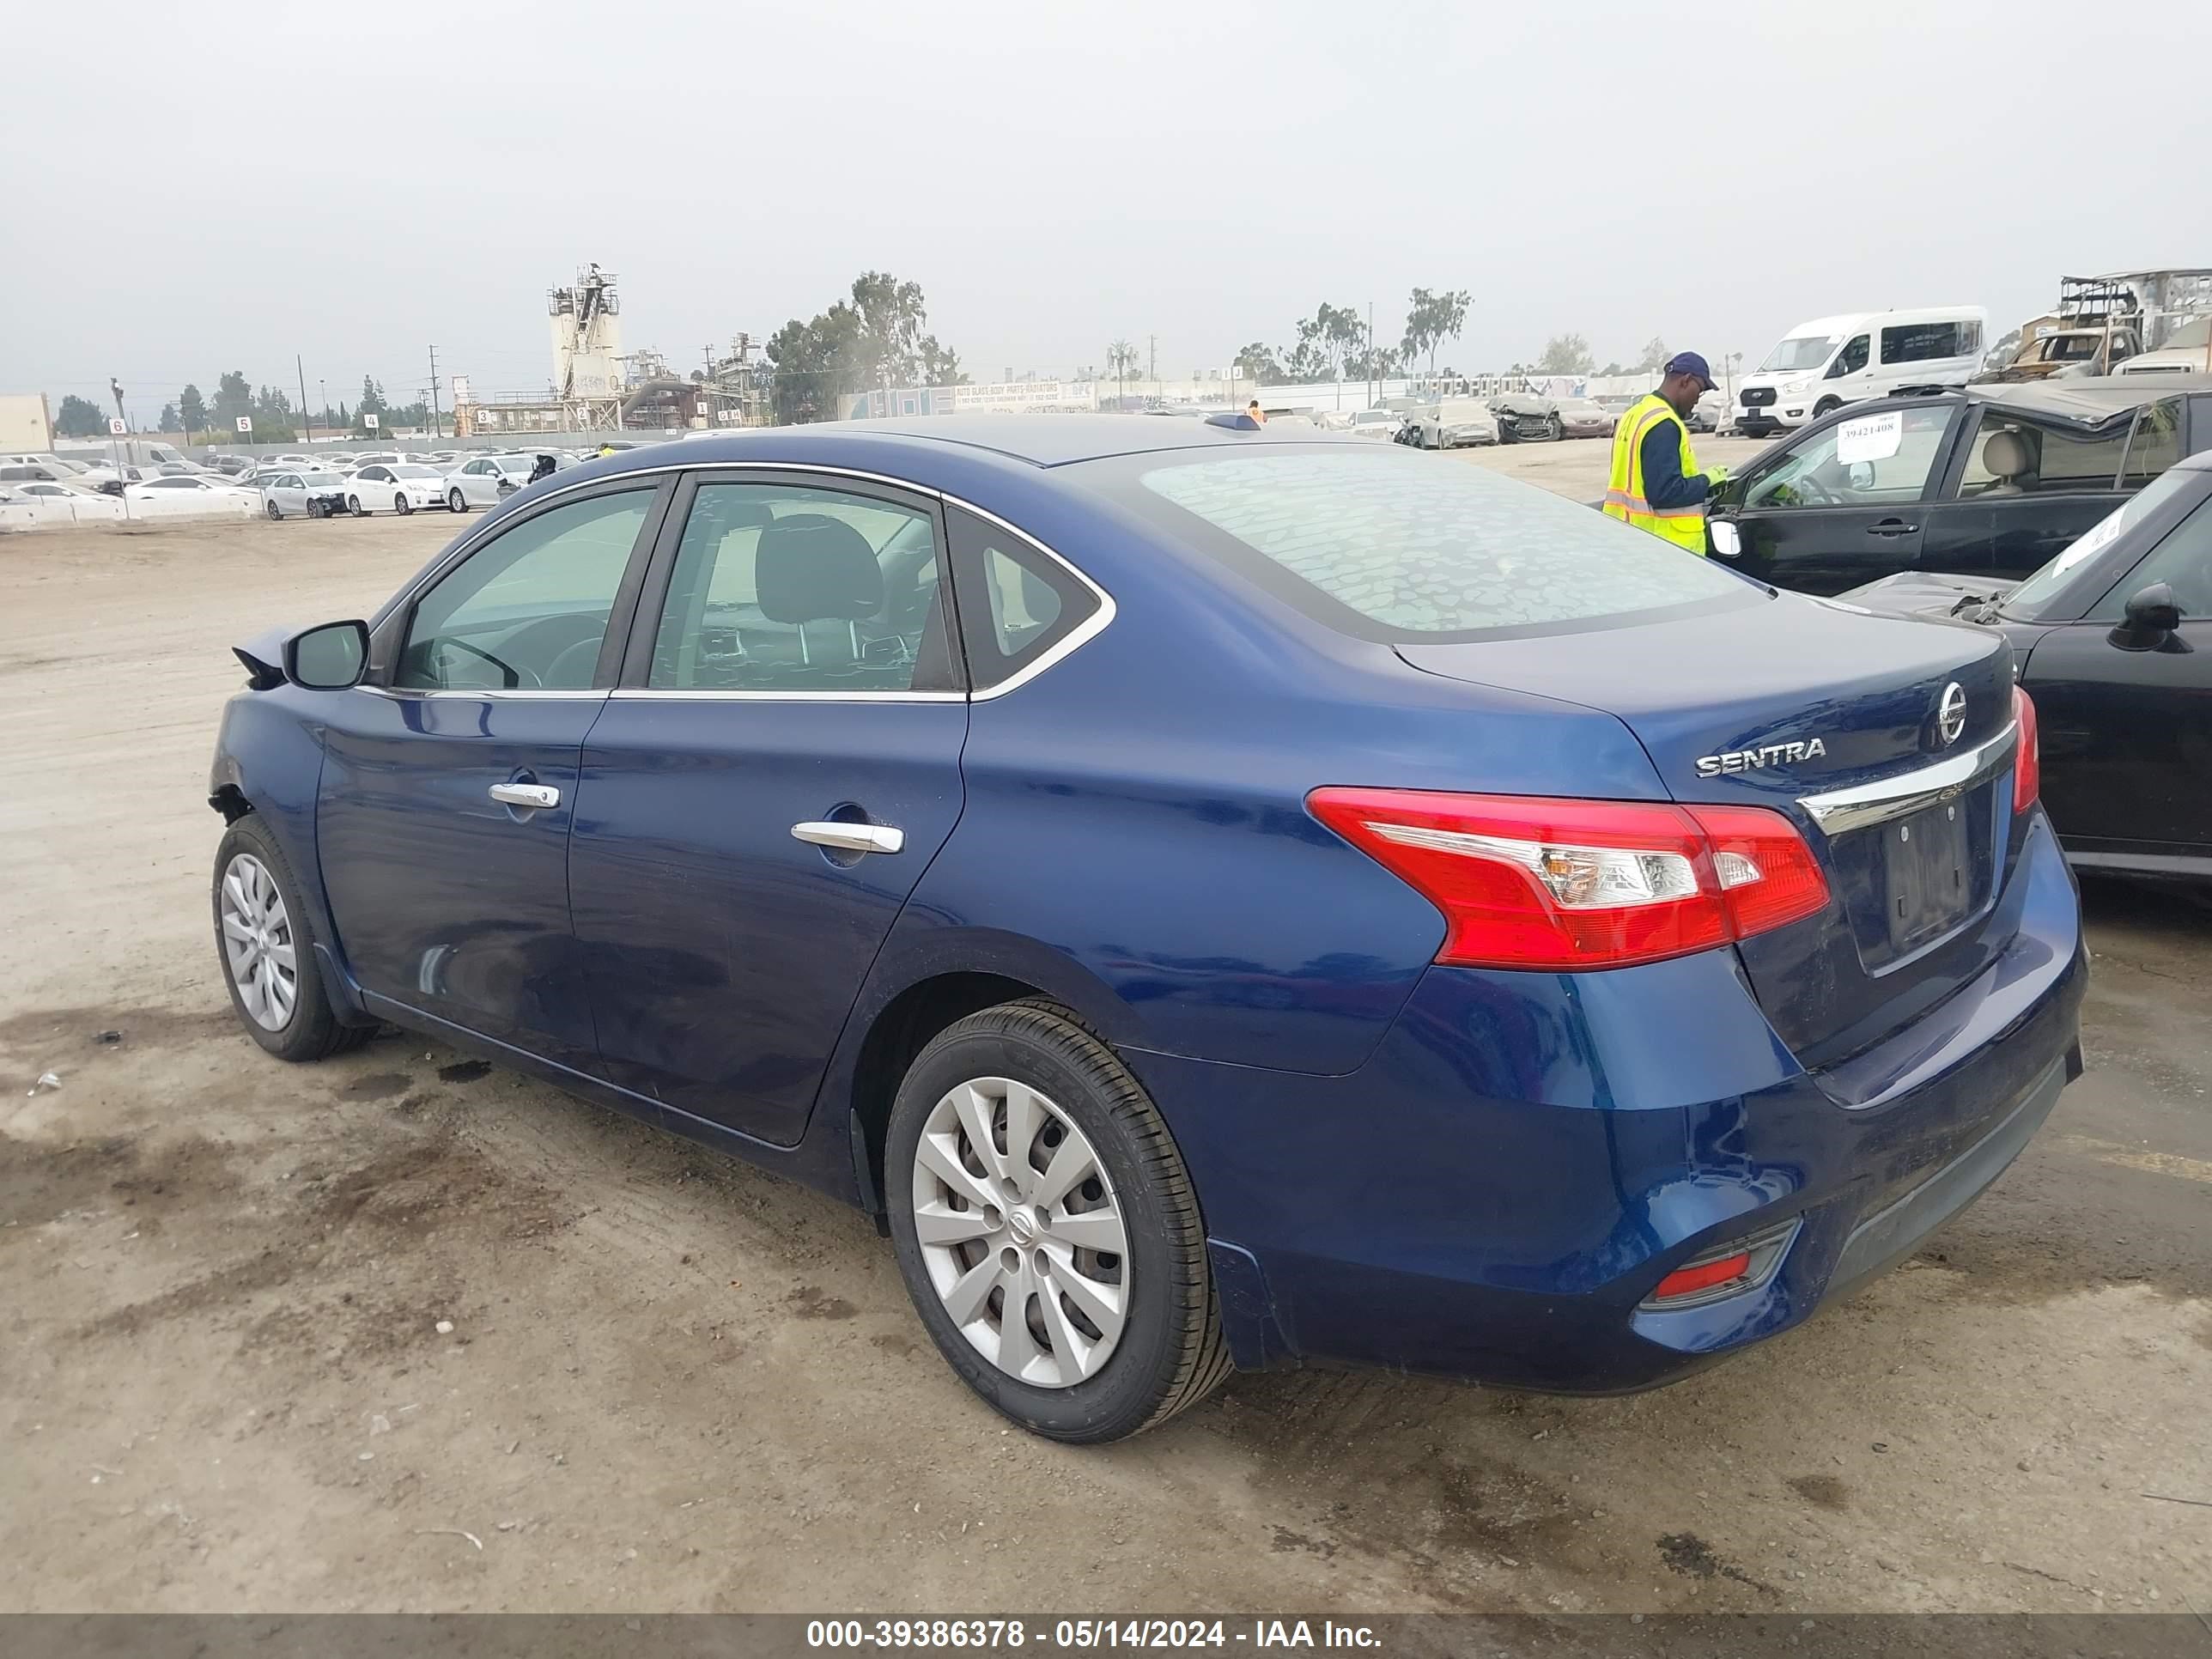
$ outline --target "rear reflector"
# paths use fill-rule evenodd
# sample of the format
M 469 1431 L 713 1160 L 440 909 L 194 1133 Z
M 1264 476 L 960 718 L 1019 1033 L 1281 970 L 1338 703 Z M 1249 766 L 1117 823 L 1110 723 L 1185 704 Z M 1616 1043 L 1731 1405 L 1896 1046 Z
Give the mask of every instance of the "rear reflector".
M 1787 817 L 1767 809 L 1481 795 L 1328 787 L 1312 792 L 1307 804 L 1317 818 L 1419 891 L 1442 911 L 1448 927 L 1436 961 L 1461 966 L 1589 969 L 1625 966 L 1709 950 L 1819 913 L 1829 902 L 1826 881 L 1807 842 Z
M 2019 730 L 2019 743 L 2014 762 L 2013 809 L 2017 815 L 2034 805 L 2039 795 L 2039 737 L 2037 713 L 2032 700 L 2023 689 L 2014 686 L 2014 711 Z
M 1640 1305 L 1647 1310 L 1682 1308 L 1722 1300 L 1763 1286 L 1772 1279 L 1801 1224 L 1794 1218 L 1747 1237 L 1740 1237 L 1666 1274 Z
M 1650 1301 L 1664 1302 L 1686 1297 L 1748 1276 L 1752 1262 L 1749 1252 L 1739 1252 L 1730 1255 L 1680 1268 L 1666 1275 L 1654 1290 Z

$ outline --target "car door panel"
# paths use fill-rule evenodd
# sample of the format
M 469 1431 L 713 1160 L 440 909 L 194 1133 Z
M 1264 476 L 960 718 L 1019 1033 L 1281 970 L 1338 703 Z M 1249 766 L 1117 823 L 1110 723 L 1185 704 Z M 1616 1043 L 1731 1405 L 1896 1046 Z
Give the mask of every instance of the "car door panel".
M 969 721 L 940 607 L 943 530 L 933 504 L 895 490 L 838 481 L 724 475 L 687 488 L 672 510 L 641 605 L 623 682 L 586 742 L 569 871 L 575 929 L 586 964 L 602 1057 L 609 1079 L 678 1110 L 780 1146 L 798 1141 L 838 1036 L 882 942 L 962 810 L 959 758 Z M 827 537 L 881 592 L 811 623 L 796 619 L 767 566 L 805 553 Z M 896 851 L 852 852 L 798 838 L 794 826 L 842 823 L 896 831 Z M 841 512 L 867 527 L 823 528 Z M 902 526 L 915 532 L 918 548 L 892 538 Z
M 342 951 L 359 985 L 372 994 L 580 1068 L 592 1066 L 597 1053 L 587 997 L 576 967 L 568 907 L 567 858 L 581 744 L 605 694 L 552 699 L 398 696 L 362 688 L 326 728 L 325 767 L 318 807 L 318 849 Z M 556 789 L 560 804 L 550 810 L 519 810 L 492 799 L 490 788 L 520 782 Z
M 2024 682 L 2037 707 L 2044 763 L 2042 794 L 2055 826 L 2069 844 L 2091 842 L 2108 850 L 2212 854 L 2212 618 L 2186 622 L 2162 648 L 2129 650 L 2115 643 L 2109 620 L 2077 623 L 2053 629 L 2033 647 L 2024 672 Z
M 364 991 L 578 1069 L 597 1070 L 597 1042 L 568 914 L 568 861 L 581 744 L 601 708 L 620 653 L 666 485 L 629 482 L 556 502 L 456 551 L 372 631 L 369 682 L 336 704 L 325 730 L 317 848 L 339 949 Z M 517 788 L 552 793 L 535 803 L 515 798 Z
M 571 866 L 576 936 L 587 966 L 606 1076 L 619 1085 L 781 1146 L 795 1143 L 805 1124 L 818 1079 L 875 953 L 922 872 L 952 830 L 963 804 L 957 762 L 968 725 L 964 701 L 872 704 L 674 699 L 617 694 L 584 745 Z M 796 823 L 863 817 L 902 833 L 897 854 L 844 854 L 793 837 Z
M 1744 477 L 1726 487 L 1710 513 L 1713 520 L 1733 523 L 1739 548 L 1735 567 L 1753 578 L 1802 592 L 1830 595 L 1891 574 L 1927 567 L 1923 544 L 1956 423 L 1955 411 L 1948 405 L 1927 404 L 1829 417 L 1761 459 Z M 1844 427 L 1887 416 L 1893 441 L 1887 452 L 1855 461 L 1841 441 Z

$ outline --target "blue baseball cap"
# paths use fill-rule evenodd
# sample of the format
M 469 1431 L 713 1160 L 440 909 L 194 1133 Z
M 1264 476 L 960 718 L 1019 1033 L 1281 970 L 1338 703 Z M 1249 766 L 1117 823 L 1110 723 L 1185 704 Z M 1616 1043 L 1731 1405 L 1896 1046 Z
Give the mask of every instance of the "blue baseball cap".
M 1668 375 L 1686 374 L 1696 376 L 1708 391 L 1717 386 L 1706 361 L 1702 356 L 1692 352 L 1683 352 L 1673 356 L 1664 366 L 1663 373 Z

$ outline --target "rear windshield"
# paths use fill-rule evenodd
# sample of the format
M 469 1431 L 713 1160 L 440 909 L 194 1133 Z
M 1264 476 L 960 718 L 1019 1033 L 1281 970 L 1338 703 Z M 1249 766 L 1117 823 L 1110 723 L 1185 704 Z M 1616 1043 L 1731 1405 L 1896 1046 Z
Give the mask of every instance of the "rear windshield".
M 1383 640 L 1609 625 L 1664 613 L 1756 604 L 1763 590 L 1700 557 L 1546 490 L 1457 460 L 1348 446 L 1172 458 L 1154 454 L 1129 458 L 1137 484 L 1123 499 L 1178 539 L 1214 556 L 1317 619 L 1355 635 Z

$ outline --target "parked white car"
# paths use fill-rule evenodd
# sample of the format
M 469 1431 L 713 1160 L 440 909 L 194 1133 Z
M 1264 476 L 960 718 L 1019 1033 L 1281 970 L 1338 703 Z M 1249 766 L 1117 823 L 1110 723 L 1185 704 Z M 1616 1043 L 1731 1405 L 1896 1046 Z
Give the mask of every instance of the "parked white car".
M 1394 441 L 1404 423 L 1404 416 L 1396 411 L 1387 409 L 1370 409 L 1355 412 L 1350 417 L 1348 430 L 1352 436 Z
M 58 519 L 73 522 L 106 522 L 124 517 L 124 504 L 120 498 L 68 483 L 35 482 L 11 483 L 5 486 L 20 502 L 39 508 L 41 520 Z
M 264 512 L 260 491 L 189 476 L 185 477 L 156 477 L 126 485 L 124 493 L 131 515 L 156 517 L 252 518 Z
M 447 507 L 454 512 L 496 505 L 527 483 L 538 460 L 534 454 L 507 454 L 471 459 L 447 477 Z
M 445 477 L 430 465 L 403 462 L 368 465 L 354 472 L 346 481 L 346 506 L 355 516 L 367 516 L 377 511 L 389 510 L 405 515 L 422 507 L 448 507 Z
M 348 480 L 344 476 L 331 471 L 313 469 L 294 469 L 259 481 L 266 516 L 273 520 L 292 516 L 328 517 L 347 507 Z

